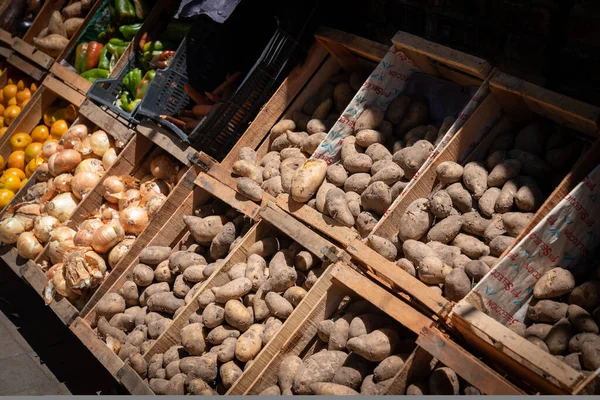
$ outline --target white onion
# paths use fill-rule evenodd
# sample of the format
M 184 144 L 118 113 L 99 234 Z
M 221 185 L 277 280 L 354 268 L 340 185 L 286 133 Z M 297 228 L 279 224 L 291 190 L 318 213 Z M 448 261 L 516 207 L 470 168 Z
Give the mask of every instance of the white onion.
M 72 193 L 68 192 L 69 193 L 62 193 L 55 197 L 48 203 L 46 207 L 48 214 L 56 218 L 61 222 L 65 222 L 72 214 L 78 205 L 79 201 Z
M 42 243 L 46 243 L 50 241 L 52 231 L 61 223 L 55 217 L 48 215 L 44 215 L 42 216 L 38 216 L 34 221 L 33 232 L 38 240 Z
M 52 183 L 55 190 L 61 193 L 69 192 L 72 190 L 72 186 L 73 175 L 69 173 L 64 173 L 57 176 L 57 177 L 53 179 Z
M 95 173 L 99 175 L 103 175 L 105 171 L 103 166 L 102 161 L 94 158 L 89 158 L 80 162 L 75 171 L 75 175 L 81 172 L 91 172 Z
M 23 222 L 18 218 L 14 216 L 10 216 L 0 221 L 0 240 L 5 244 L 13 244 L 17 242 L 19 235 L 25 232 L 25 226 Z
M 117 158 L 117 154 L 115 149 L 113 148 L 109 148 L 104 154 L 102 157 L 102 162 L 105 169 L 107 169 L 114 164 Z
M 150 164 L 150 171 L 153 176 L 158 179 L 173 179 L 177 174 L 177 166 L 173 161 L 171 157 L 163 154 L 153 159 Z
M 71 183 L 72 189 L 73 194 L 79 199 L 83 199 L 96 185 L 99 181 L 101 177 L 97 174 L 92 172 L 80 172 L 75 175 Z
M 102 131 L 103 130 L 99 130 L 95 132 L 90 136 L 90 145 L 92 150 L 94 154 L 101 157 L 107 152 L 110 147 L 110 141 L 109 137 L 106 132 Z
M 67 149 L 73 149 L 83 140 L 88 136 L 88 127 L 82 124 L 77 124 L 70 127 L 67 132 L 63 135 L 60 142 Z
M 141 198 L 141 194 L 139 190 L 135 189 L 128 189 L 121 197 L 118 202 L 118 206 L 119 210 L 123 210 L 133 205 L 138 204 Z
M 132 206 L 127 208 L 120 212 L 119 216 L 119 220 L 124 229 L 127 234 L 138 235 L 143 231 L 148 224 L 149 220 L 148 214 L 144 208 L 137 206 Z
M 113 220 L 108 223 L 95 231 L 92 240 L 92 247 L 97 253 L 103 254 L 107 252 L 119 242 L 124 239 L 125 233 L 124 229 L 121 225 L 118 220 Z
M 146 204 L 145 207 L 149 217 L 152 217 L 155 213 L 159 211 L 162 206 L 166 201 L 167 197 L 165 195 L 158 193 L 160 194 L 154 194 Z
M 108 256 L 108 262 L 111 268 L 114 268 L 118 263 L 127 253 L 132 246 L 136 239 L 131 237 L 127 237 L 117 244 L 110 252 Z
M 34 259 L 43 251 L 43 247 L 35 236 L 32 232 L 23 232 L 19 237 L 17 241 L 17 249 L 19 256 L 20 256 L 26 259 Z
M 51 156 L 56 153 L 57 153 L 65 148 L 57 142 L 53 141 L 48 141 L 43 144 L 41 152 L 41 156 L 44 160 L 48 161 Z

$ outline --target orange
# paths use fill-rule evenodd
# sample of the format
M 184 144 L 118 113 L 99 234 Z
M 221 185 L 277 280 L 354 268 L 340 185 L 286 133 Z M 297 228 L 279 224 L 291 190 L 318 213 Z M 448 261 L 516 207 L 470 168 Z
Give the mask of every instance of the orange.
M 26 176 L 23 170 L 15 168 L 9 168 L 4 171 L 3 175 L 12 175 L 16 176 L 20 179 L 22 180 L 26 178 Z
M 66 107 L 66 108 L 64 112 L 64 118 L 70 122 L 72 122 L 77 118 L 78 114 L 77 108 L 73 105 L 71 104 Z
M 29 144 L 25 150 L 25 162 L 28 162 L 37 157 L 40 155 L 42 147 L 42 143 L 35 142 L 30 144 Z
M 4 123 L 6 126 L 11 124 L 14 121 L 21 111 L 21 107 L 14 105 L 6 108 L 3 114 L 4 119 Z
M 51 125 L 56 121 L 52 118 L 57 109 L 56 107 L 50 107 L 44 112 L 43 116 L 44 124 L 49 127 L 53 126 Z
M 3 94 L 3 90 L 0 90 L 0 103 L 4 104 L 5 103 Z
M 10 137 L 9 142 L 11 147 L 11 151 L 24 150 L 33 142 L 32 137 L 25 133 L 17 133 Z
M 26 88 L 25 84 L 23 80 L 19 80 L 17 83 L 17 89 L 20 91 Z
M 9 190 L 14 193 L 16 193 L 19 189 L 21 185 L 21 180 L 17 177 L 13 175 L 3 175 L 0 179 L 0 189 L 5 189 Z
M 8 128 L 3 126 L 3 117 L 0 117 L 0 127 L 1 125 L 0 132 L 0 138 L 4 135 Z
M 25 170 L 25 158 L 24 151 L 20 150 L 19 151 L 15 151 L 10 154 L 8 158 L 8 162 L 7 164 L 9 168 L 17 168 L 21 170 Z
M 65 109 L 63 108 L 59 108 L 53 115 L 53 119 L 54 121 L 63 120 L 65 119 Z
M 8 78 L 7 83 L 8 84 L 14 84 L 13 79 L 12 78 Z
M 48 129 L 49 128 L 44 125 L 38 125 L 33 129 L 31 133 L 31 137 L 34 143 L 35 142 L 42 143 L 48 139 L 50 135 L 50 133 Z
M 19 190 L 25 186 L 26 182 L 27 184 L 28 179 L 23 179 L 22 181 L 21 179 L 21 183 L 19 189 Z
M 17 93 L 17 86 L 13 84 L 7 84 L 3 89 L 3 95 L 5 100 L 7 101 L 15 97 Z
M 33 82 L 30 86 L 30 90 L 33 94 L 37 89 L 37 85 L 34 83 Z
M 4 117 L 2 116 L 0 116 L 0 127 L 3 129 L 9 129 L 7 128 L 9 127 L 5 126 Z
M 67 131 L 68 130 L 68 126 L 67 122 L 63 119 L 60 119 L 53 123 L 51 127 L 50 132 L 51 136 L 56 139 L 60 139 Z
M 5 109 L 4 105 L 0 104 L 0 115 L 3 115 Z
M 29 103 L 31 99 L 27 99 L 23 101 L 20 105 L 21 108 L 23 108 Z
M 0 171 L 3 171 L 5 169 L 6 165 L 6 160 L 5 162 L 4 157 L 0 156 Z
M 42 157 L 39 157 L 32 159 L 27 165 L 25 169 L 25 173 L 28 178 L 32 175 L 40 164 L 44 163 L 44 159 L 40 158 Z
M 18 92 L 16 96 L 17 102 L 22 104 L 25 101 L 30 99 L 31 97 L 31 93 L 29 89 L 27 88 L 24 89 Z
M 6 102 L 6 104 L 8 107 L 13 106 L 17 106 L 18 104 L 16 97 L 14 97 L 12 98 Z
M 4 208 L 5 207 L 10 203 L 13 198 L 15 194 L 12 192 L 8 190 L 4 189 L 0 189 L 0 208 Z

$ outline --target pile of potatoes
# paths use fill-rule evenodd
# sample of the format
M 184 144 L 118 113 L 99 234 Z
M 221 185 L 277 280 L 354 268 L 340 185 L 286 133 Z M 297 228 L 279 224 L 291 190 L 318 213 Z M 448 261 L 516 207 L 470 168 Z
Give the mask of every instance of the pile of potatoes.
M 402 95 L 392 101 L 387 111 L 374 107 L 366 109 L 362 112 L 354 125 L 354 134 L 343 139 L 340 162 L 328 166 L 324 160 L 313 160 L 306 162 L 318 147 L 335 121 L 330 115 L 324 120 L 327 113 L 321 113 L 321 108 L 329 111 L 334 103 L 338 112 L 342 110 L 338 105 L 347 105 L 357 87 L 342 81 L 335 75 L 319 92 L 327 99 L 317 107 L 310 120 L 286 119 L 279 121 L 271 130 L 269 152 L 258 162 L 256 153 L 246 147 L 239 152 L 239 159 L 233 166 L 233 172 L 240 177 L 237 184 L 238 191 L 254 201 L 260 201 L 264 191 L 275 196 L 287 192 L 297 202 L 305 203 L 348 227 L 355 227 L 363 237 L 367 236 L 395 198 L 400 194 L 427 159 L 454 121 L 454 117 L 447 117 L 440 127 L 428 125 L 429 111 L 427 104 L 417 101 L 412 102 L 408 96 Z M 330 99 L 331 93 L 336 100 L 332 103 Z
M 490 145 L 487 157 L 483 162 L 469 162 L 464 167 L 457 163 L 449 161 L 438 164 L 435 175 L 444 188 L 437 191 L 428 198 L 417 199 L 410 204 L 399 220 L 397 237 L 390 240 L 372 234 L 368 239 L 369 246 L 410 274 L 417 277 L 450 300 L 458 301 L 468 294 L 474 284 L 480 281 L 496 263 L 499 257 L 511 244 L 532 218 L 551 190 L 553 184 L 546 179 L 555 173 L 562 177 L 579 154 L 582 147 L 580 142 L 559 133 L 550 136 L 540 123 L 532 123 L 516 134 L 509 132 L 499 134 Z
M 263 390 L 260 395 L 384 395 L 415 347 L 415 335 L 364 300 L 359 300 L 348 304 L 347 297 L 341 304 L 344 309 L 332 318 L 319 322 L 317 334 L 319 340 L 313 354 L 303 359 L 295 355 L 289 355 L 282 359 L 277 372 L 277 384 Z M 455 372 L 448 368 L 442 367 L 433 372 L 425 382 L 409 386 L 405 394 L 430 394 L 448 395 L 459 394 L 459 380 Z
M 195 242 L 173 252 L 170 247 L 156 246 L 147 247 L 140 252 L 138 265 L 134 267 L 129 278 L 117 292 L 108 293 L 96 304 L 97 335 L 123 360 L 129 358 L 136 371 L 143 365 L 141 356 L 151 347 L 154 342 L 168 327 L 176 316 L 191 302 L 203 283 L 219 266 L 225 256 L 236 246 L 250 226 L 250 221 L 223 203 L 217 201 L 197 209 L 197 216 L 185 216 L 184 220 Z
M 528 306 L 526 317 L 524 322 L 517 321 L 509 325 L 510 329 L 534 344 L 544 351 L 554 355 L 576 370 L 588 373 L 600 368 L 600 338 L 599 334 L 600 312 L 600 267 L 577 280 L 569 270 L 558 267 L 549 270 L 538 280 L 533 289 L 533 297 Z
M 319 259 L 288 239 L 271 236 L 257 241 L 248 249 L 246 262 L 233 265 L 226 273 L 230 281 L 224 285 L 204 290 L 195 301 L 199 308 L 189 319 L 180 332 L 181 342 L 162 354 L 153 355 L 146 370 L 136 370 L 144 378 L 148 378 L 150 387 L 156 394 L 182 395 L 187 394 L 223 394 L 235 383 L 245 369 L 277 332 L 315 283 L 324 270 Z

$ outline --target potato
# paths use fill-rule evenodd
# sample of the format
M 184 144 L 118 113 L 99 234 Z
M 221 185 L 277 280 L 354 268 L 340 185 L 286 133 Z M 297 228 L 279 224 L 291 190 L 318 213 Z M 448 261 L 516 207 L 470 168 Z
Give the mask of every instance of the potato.
M 289 158 L 299 158 L 305 161 L 306 159 L 305 155 L 303 154 L 299 148 L 291 147 L 287 147 L 289 148 L 284 148 L 280 150 L 280 157 L 281 161 L 283 161 Z M 281 163 L 280 165 L 280 176 L 281 174 Z M 287 138 L 287 134 L 285 137 Z
M 354 225 L 355 221 L 354 217 L 350 211 L 344 192 L 340 188 L 334 187 L 327 192 L 325 203 L 325 211 L 336 221 L 345 226 L 351 227 Z
M 491 268 L 493 268 L 498 261 L 498 258 L 496 257 L 489 256 L 485 256 L 480 258 L 480 260 L 484 262 Z
M 118 353 L 118 357 L 122 360 L 124 361 L 132 357 L 136 354 L 139 354 L 140 350 L 140 348 L 130 343 L 125 342 L 127 343 L 122 344 L 122 345 Z
M 271 291 L 282 292 L 294 285 L 298 275 L 296 269 L 287 265 L 294 263 L 290 258 L 289 262 L 286 257 L 286 253 L 282 251 L 275 254 L 275 255 L 271 260 L 269 264 L 269 274 L 266 282 L 259 288 L 266 293 Z
M 506 151 L 502 150 L 498 150 L 498 151 L 491 152 L 488 156 L 485 161 L 485 165 L 488 170 L 491 171 L 499 164 L 505 161 L 506 159 Z M 519 167 L 520 169 L 520 164 Z
M 507 152 L 508 158 L 513 159 L 518 159 L 521 163 L 521 173 L 525 175 L 536 177 L 543 177 L 547 172 L 551 170 L 551 166 L 544 160 L 534 154 L 521 150 L 517 149 L 513 149 Z
M 402 168 L 407 178 L 412 178 L 425 162 L 434 148 L 432 144 L 425 140 L 419 140 L 412 146 L 400 150 L 394 154 L 392 160 Z
M 453 269 L 446 265 L 437 257 L 425 257 L 419 265 L 418 273 L 419 279 L 428 284 L 439 284 L 444 282 L 446 275 Z
M 312 135 L 319 133 L 326 133 L 328 130 L 324 122 L 324 121 L 317 119 L 311 119 L 307 124 L 306 129 L 309 134 Z
M 356 136 L 349 136 L 344 138 L 343 138 L 341 150 L 340 154 L 342 162 L 347 158 L 362 153 L 362 148 L 356 144 Z
M 365 154 L 370 157 L 373 162 L 374 163 L 385 160 L 392 161 L 392 155 L 388 149 L 382 144 L 378 143 L 374 143 L 369 145 L 367 149 L 365 150 Z
M 390 104 L 385 114 L 385 120 L 386 120 L 395 125 L 399 124 L 402 120 L 410 103 L 410 98 L 406 95 L 400 95 L 393 100 Z
M 463 174 L 463 182 L 466 187 L 470 190 L 473 195 L 474 199 L 479 199 L 483 195 L 487 189 L 487 184 L 488 172 L 482 164 L 478 162 L 470 162 L 464 167 Z
M 424 124 L 427 120 L 429 116 L 429 108 L 426 104 L 419 102 L 414 102 L 409 105 L 405 113 L 405 115 L 400 124 L 396 126 L 395 133 L 397 136 L 401 136 L 407 132 L 411 129 Z
M 262 183 L 263 178 L 262 176 L 263 172 L 263 168 L 259 166 L 252 164 L 247 161 L 243 160 L 237 160 L 232 166 L 232 170 L 235 175 L 242 177 L 246 177 L 258 183 Z
M 240 332 L 232 327 L 225 325 L 220 325 L 211 330 L 206 337 L 206 341 L 214 345 L 219 345 L 223 343 L 225 339 L 230 338 L 237 338 L 240 336 Z
M 126 303 L 126 307 L 132 307 L 137 305 L 139 300 L 139 295 L 137 285 L 132 281 L 127 281 L 123 283 L 123 286 L 119 289 L 119 293 Z
M 348 177 L 348 174 L 344 167 L 340 164 L 334 164 L 327 167 L 326 177 L 328 182 L 338 187 L 343 187 L 345 182 Z
M 185 223 L 196 242 L 201 245 L 208 246 L 221 230 L 228 221 L 224 216 L 215 215 L 203 218 L 192 216 L 184 216 L 183 218 Z M 192 255 L 188 252 L 175 252 L 169 257 L 169 261 L 174 269 L 179 260 L 182 256 L 186 256 L 186 262 L 190 265 L 198 264 L 201 262 L 189 260 Z
M 515 239 L 509 236 L 499 235 L 494 238 L 494 239 L 490 241 L 489 245 L 490 255 L 500 257 L 504 252 L 507 249 L 514 243 Z
M 109 322 L 111 326 L 125 332 L 131 332 L 135 327 L 135 316 L 122 313 L 119 313 L 112 316 Z
M 491 219 L 488 226 L 484 229 L 483 236 L 484 240 L 488 243 L 492 241 L 493 239 L 506 233 L 502 219 L 502 214 L 494 214 Z
M 446 244 L 453 240 L 460 231 L 463 225 L 463 217 L 459 215 L 455 216 L 450 216 L 441 220 L 432 227 L 427 233 L 427 241 L 437 241 Z
M 202 255 L 186 251 L 178 251 L 171 254 L 168 261 L 172 271 L 177 271 L 181 273 L 185 272 L 185 269 L 194 265 L 207 265 L 206 259 Z M 205 229 L 204 233 L 197 233 L 198 238 L 194 237 L 197 242 L 199 237 L 204 242 L 203 246 L 209 246 L 214 238 L 216 237 L 223 228 L 227 221 L 224 217 L 219 217 L 217 221 L 208 217 L 203 219 L 203 223 L 200 224 L 199 229 Z
M 544 201 L 545 197 L 541 190 L 537 185 L 528 183 L 521 186 L 515 195 L 514 200 L 517 207 L 522 211 L 536 211 L 541 205 Z
M 283 295 L 284 299 L 291 303 L 294 308 L 298 306 L 299 303 L 303 300 L 307 293 L 307 291 L 301 287 L 297 286 L 296 286 L 288 288 Z
M 407 389 L 406 390 L 406 395 L 413 396 L 421 396 L 429 394 L 428 391 L 426 384 L 422 382 L 417 382 L 419 383 L 409 385 Z
M 466 265 L 471 259 L 465 255 L 463 254 L 458 255 L 453 261 L 452 267 L 455 269 L 464 269 Z
M 302 395 L 311 394 L 310 384 L 320 382 L 328 382 L 332 380 L 336 373 L 341 367 L 348 356 L 346 353 L 339 351 L 321 351 L 310 356 L 301 364 L 293 378 L 292 390 L 295 394 Z
M 404 365 L 404 359 L 397 355 L 393 355 L 383 360 L 373 371 L 373 378 L 374 382 L 381 382 L 393 378 L 400 370 Z
M 335 108 L 338 112 L 342 112 L 352 100 L 354 96 L 355 91 L 348 82 L 342 82 L 335 85 L 333 93 L 334 102 Z
M 510 236 L 517 237 L 533 217 L 535 215 L 532 213 L 510 212 L 503 214 L 503 223 L 505 228 L 507 232 Z
M 367 245 L 378 253 L 387 259 L 392 262 L 396 260 L 397 253 L 397 249 L 395 245 L 390 241 L 382 237 L 376 235 L 372 235 L 368 237 Z
M 281 176 L 276 176 L 271 178 L 264 181 L 261 186 L 261 189 L 269 194 L 274 197 L 276 197 L 280 195 L 283 191 L 281 180 Z
M 486 190 L 480 198 L 478 202 L 480 213 L 487 217 L 491 217 L 494 214 L 496 202 L 501 192 L 501 190 L 495 187 L 491 187 Z
M 270 135 L 271 140 L 275 139 L 281 135 L 287 132 L 288 130 L 293 131 L 296 129 L 296 125 L 294 121 L 289 119 L 282 119 L 271 128 Z
M 570 271 L 557 267 L 546 272 L 536 283 L 534 287 L 533 294 L 537 299 L 547 299 L 561 296 L 570 292 L 575 288 L 575 279 Z
M 434 370 L 429 377 L 428 381 L 429 393 L 432 395 L 459 395 L 459 384 L 458 377 L 454 371 L 447 367 L 439 367 Z
M 360 194 L 364 192 L 369 185 L 371 180 L 371 176 L 367 173 L 357 173 L 349 176 L 347 180 L 344 182 L 344 186 L 343 188 L 345 192 L 354 192 Z
M 239 378 L 242 374 L 243 371 L 236 365 L 234 361 L 230 361 L 223 364 L 220 368 L 219 375 L 220 373 L 221 382 L 225 389 L 229 389 Z
M 229 282 L 218 288 L 213 288 L 213 293 L 214 291 L 216 301 L 219 303 L 225 303 L 230 300 L 234 299 L 238 299 L 243 296 L 250 292 L 252 288 L 252 282 L 248 278 L 244 277 L 243 278 L 239 278 Z
M 396 265 L 403 270 L 411 275 L 411 276 L 416 277 L 416 270 L 414 265 L 412 262 L 405 258 L 400 258 L 400 259 L 396 261 Z
M 166 395 L 167 393 L 167 388 L 169 384 L 169 381 L 165 379 L 161 379 L 153 378 L 154 379 L 150 379 L 149 384 L 150 389 L 157 395 Z
M 584 343 L 591 343 L 595 347 L 600 346 L 600 336 L 592 333 L 580 333 L 575 335 L 569 340 L 568 347 L 568 353 L 575 353 L 582 352 Z
M 196 360 L 196 364 L 194 368 L 188 373 L 188 378 L 190 381 L 194 379 L 202 379 L 206 382 L 211 382 L 215 380 L 218 376 L 217 359 L 217 352 L 208 352 L 201 356 Z
M 236 345 L 235 353 L 236 359 L 242 362 L 247 362 L 255 358 L 262 348 L 262 336 L 264 328 L 262 325 L 254 324 L 238 338 Z
M 548 350 L 551 354 L 558 355 L 565 354 L 569 348 L 569 341 L 573 335 L 572 331 L 572 327 L 567 318 L 562 318 L 551 328 L 546 337 L 545 340 Z
M 454 269 L 445 276 L 444 281 L 444 294 L 447 299 L 451 301 L 457 302 L 461 300 L 470 292 L 471 288 L 471 281 L 464 269 Z
M 459 164 L 455 162 L 451 161 L 446 161 L 439 164 L 436 168 L 436 176 L 439 181 L 444 184 L 450 184 L 460 182 L 463 174 L 463 167 Z
M 451 198 L 454 206 L 459 210 L 464 213 L 471 211 L 473 202 L 471 194 L 466 190 L 460 182 L 452 184 L 446 188 L 446 191 Z
M 333 106 L 333 101 L 331 97 L 328 97 L 320 103 L 318 107 L 315 110 L 312 115 L 312 119 L 319 119 L 323 120 L 326 119 Z
M 281 175 L 280 172 L 281 160 L 278 158 L 270 161 L 264 166 L 263 171 L 263 184 L 265 183 L 264 182 L 270 179 Z
M 524 337 L 533 336 L 537 337 L 542 340 L 545 340 L 549 333 L 552 328 L 552 325 L 543 323 L 536 323 L 526 328 L 523 335 Z
M 371 211 L 381 215 L 385 213 L 391 204 L 392 199 L 390 194 L 389 187 L 384 183 L 379 181 L 370 184 L 361 195 L 361 204 L 365 211 Z
M 583 148 L 583 142 L 577 140 L 561 148 L 553 149 L 548 151 L 545 156 L 545 160 L 549 163 L 554 170 L 562 170 L 569 169 L 574 163 L 577 158 L 581 153 Z
M 391 329 L 384 328 L 375 330 L 367 335 L 362 336 L 349 339 L 346 345 L 347 349 L 370 361 L 379 362 L 392 355 L 399 340 L 397 333 Z
M 305 132 L 295 132 L 289 131 L 285 133 L 288 141 L 291 145 L 292 146 L 299 149 L 299 146 L 300 148 L 302 142 L 309 137 L 309 134 Z M 276 149 L 272 148 L 270 149 L 274 150 Z
M 180 362 L 178 359 L 177 361 L 173 361 L 166 366 L 165 371 L 165 377 L 166 379 L 170 379 L 181 372 L 179 368 L 179 364 Z
M 363 111 L 359 116 L 355 124 L 354 129 L 357 133 L 358 132 L 365 129 L 376 129 L 380 125 L 383 120 L 384 115 L 384 111 L 376 107 L 371 107 L 363 110 Z
M 488 265 L 484 262 L 480 260 L 474 260 L 469 262 L 465 266 L 464 271 L 468 277 L 476 282 L 478 282 L 488 273 L 490 269 Z
M 500 162 L 494 166 L 487 179 L 487 185 L 491 187 L 498 187 L 503 185 L 509 180 L 518 176 L 521 169 L 521 162 L 517 159 L 508 159 Z
M 191 355 L 199 356 L 203 354 L 206 348 L 206 344 L 205 335 L 203 329 L 203 325 L 198 323 L 192 323 L 182 328 L 180 332 L 181 336 L 181 342 L 186 351 Z
M 380 132 L 374 129 L 365 129 L 359 131 L 356 135 L 356 144 L 364 148 L 366 148 L 376 143 L 380 144 L 385 142 L 385 136 Z
M 108 319 L 112 318 L 116 314 L 124 312 L 126 307 L 126 301 L 122 296 L 117 293 L 108 293 L 95 305 L 96 313 L 98 317 L 104 317 Z
M 452 209 L 452 200 L 446 191 L 442 190 L 439 190 L 428 200 L 427 205 L 428 210 L 436 217 L 442 219 L 447 217 L 450 213 Z
M 314 285 L 325 270 L 323 267 L 317 267 L 319 268 L 314 268 L 309 271 L 306 275 L 306 279 L 302 286 L 307 291 Z
M 238 300 L 230 300 L 225 304 L 224 311 L 224 318 L 227 323 L 231 326 L 237 329 L 242 332 L 246 331 L 253 323 L 253 317 L 242 303 Z
M 127 337 L 125 333 L 121 330 L 110 325 L 108 321 L 104 317 L 100 317 L 97 323 L 97 329 L 100 337 L 105 338 L 105 339 L 110 336 L 117 340 L 121 343 L 125 343 Z
M 367 155 L 363 153 L 360 153 L 346 157 L 343 161 L 343 166 L 348 172 L 353 173 L 365 173 L 369 172 L 372 166 L 373 162 L 371 158 Z
M 154 271 L 154 280 L 157 282 L 165 282 L 169 284 L 173 283 L 175 278 L 169 266 L 169 261 L 165 260 L 156 267 Z
M 151 311 L 161 312 L 169 314 L 173 314 L 179 308 L 185 305 L 184 300 L 176 297 L 173 293 L 167 292 L 161 292 L 153 294 L 147 301 L 148 309 Z
M 343 385 L 335 383 L 318 382 L 316 383 L 312 383 L 310 386 L 311 393 L 314 395 L 358 395 L 359 393 L 353 389 Z
M 546 323 L 554 324 L 566 316 L 568 305 L 563 303 L 559 303 L 551 300 L 540 300 L 528 306 L 527 315 L 533 322 Z
M 196 395 L 208 395 L 208 396 L 216 394 L 212 388 L 202 379 L 190 379 L 187 388 L 189 394 Z
M 236 186 L 236 190 L 242 195 L 251 200 L 259 203 L 262 199 L 264 191 L 260 185 L 254 181 L 248 178 L 242 177 L 237 179 Z
M 460 248 L 462 253 L 473 259 L 476 259 L 490 254 L 490 248 L 482 242 L 476 238 L 472 236 L 460 233 L 452 240 L 451 244 Z
M 151 285 L 154 280 L 154 272 L 150 266 L 143 264 L 139 264 L 134 267 L 132 274 L 132 279 L 135 284 L 140 287 L 145 287 Z
M 584 368 L 591 371 L 594 371 L 600 368 L 600 343 L 592 341 L 586 341 L 581 346 L 581 354 L 580 358 Z
M 570 304 L 567 310 L 567 317 L 569 321 L 574 328 L 578 332 L 586 333 L 586 332 L 598 334 L 599 330 L 598 325 L 587 311 L 575 304 Z
M 402 249 L 404 254 L 407 259 L 416 265 L 420 265 L 424 258 L 429 257 L 437 257 L 437 253 L 431 248 L 425 244 L 421 242 L 413 240 L 407 240 L 402 244 Z
M 142 264 L 153 265 L 157 265 L 163 261 L 167 260 L 171 253 L 171 248 L 166 246 L 150 246 L 145 248 L 140 252 L 139 257 L 139 262 Z
M 280 295 L 274 292 L 270 292 L 265 295 L 265 300 L 271 314 L 278 318 L 283 319 L 287 319 L 292 312 L 293 308 L 292 304 Z
M 417 199 L 410 204 L 400 219 L 399 224 L 399 231 L 398 236 L 400 240 L 404 242 L 410 239 L 415 240 L 419 240 L 427 233 L 433 222 L 433 216 L 429 211 L 427 206 L 428 200 L 426 199 Z
M 291 192 L 292 197 L 296 202 L 304 203 L 311 199 L 323 182 L 327 171 L 327 163 L 323 160 L 316 159 L 312 160 L 308 160 L 303 166 L 296 170 L 293 178 Z
M 348 338 L 358 337 L 367 334 L 379 327 L 384 320 L 381 315 L 371 313 L 359 315 L 351 319 L 348 332 Z

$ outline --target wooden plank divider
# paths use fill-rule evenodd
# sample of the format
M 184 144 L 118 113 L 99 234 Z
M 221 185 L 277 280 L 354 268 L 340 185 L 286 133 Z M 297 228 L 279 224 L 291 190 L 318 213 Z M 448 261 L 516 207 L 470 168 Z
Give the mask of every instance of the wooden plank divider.
M 43 79 L 47 72 L 29 63 L 21 57 L 16 54 L 17 53 L 12 52 L 7 59 L 7 62 L 34 79 L 34 80 L 39 81 Z

